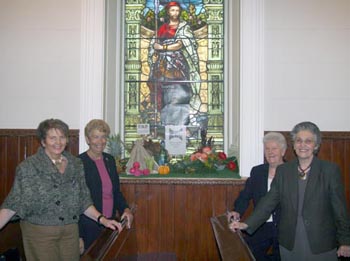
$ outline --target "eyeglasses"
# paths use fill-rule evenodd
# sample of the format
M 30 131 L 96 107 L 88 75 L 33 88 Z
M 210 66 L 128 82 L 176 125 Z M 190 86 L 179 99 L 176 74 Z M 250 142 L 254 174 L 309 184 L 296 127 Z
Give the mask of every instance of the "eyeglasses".
M 295 143 L 299 145 L 303 144 L 303 143 L 307 145 L 311 145 L 315 143 L 316 142 L 312 139 L 308 139 L 302 140 L 301 138 L 297 138 L 295 141 Z

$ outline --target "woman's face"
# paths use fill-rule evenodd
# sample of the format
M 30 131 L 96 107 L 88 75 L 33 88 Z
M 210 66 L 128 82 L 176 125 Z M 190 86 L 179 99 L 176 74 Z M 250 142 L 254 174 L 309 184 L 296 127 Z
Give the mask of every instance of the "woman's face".
M 316 147 L 315 135 L 311 132 L 307 130 L 301 130 L 303 131 L 299 131 L 296 135 L 296 138 L 294 142 L 294 149 L 297 156 L 300 160 L 310 159 L 313 157 L 314 149 L 315 151 Z
M 173 6 L 168 9 L 168 14 L 171 20 L 177 20 L 179 18 L 180 12 L 180 8 L 177 6 Z
M 266 159 L 270 166 L 275 167 L 283 163 L 283 157 L 285 153 L 285 149 L 282 149 L 280 144 L 278 142 L 274 141 L 266 141 L 264 145 L 264 154 Z
M 107 142 L 107 138 L 108 138 L 105 132 L 102 132 L 96 129 L 95 129 L 91 131 L 88 137 L 86 137 L 87 145 L 88 143 L 91 152 L 96 156 L 102 155 L 102 153 L 104 150 L 106 146 Z
M 45 152 L 48 154 L 51 159 L 58 159 L 61 155 L 61 154 L 64 150 L 67 144 L 67 138 L 60 129 L 49 129 L 47 132 L 46 138 L 42 142 L 43 147 L 45 148 Z

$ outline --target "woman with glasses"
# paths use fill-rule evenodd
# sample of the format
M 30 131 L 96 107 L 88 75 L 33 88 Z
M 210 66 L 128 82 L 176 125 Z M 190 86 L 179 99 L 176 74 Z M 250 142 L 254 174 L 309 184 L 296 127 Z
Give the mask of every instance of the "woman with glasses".
M 346 204 L 344 188 L 339 167 L 333 163 L 318 159 L 316 155 L 321 145 L 321 137 L 319 128 L 313 122 L 301 122 L 294 127 L 291 133 L 296 159 L 281 165 L 277 168 L 275 177 L 271 185 L 271 189 L 258 204 L 253 213 L 244 223 L 238 222 L 232 222 L 229 227 L 234 231 L 240 228 L 252 234 L 270 215 L 273 209 L 280 203 L 281 215 L 279 223 L 279 234 L 280 254 L 282 260 L 308 260 L 326 261 L 337 260 L 337 256 L 350 257 L 350 219 Z

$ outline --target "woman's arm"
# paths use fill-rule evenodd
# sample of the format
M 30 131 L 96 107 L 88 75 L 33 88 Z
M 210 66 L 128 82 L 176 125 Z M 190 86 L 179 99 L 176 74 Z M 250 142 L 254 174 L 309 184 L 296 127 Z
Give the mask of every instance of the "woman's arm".
M 133 219 L 133 216 L 132 211 L 128 208 L 127 207 L 124 211 L 124 212 L 121 218 L 122 219 L 126 218 L 127 222 L 127 228 L 129 228 L 130 230 Z
M 86 216 L 102 225 L 111 229 L 114 230 L 118 229 L 119 232 L 123 231 L 122 230 L 122 225 L 118 222 L 116 220 L 112 220 L 108 219 L 104 216 L 98 211 L 96 209 L 92 204 L 91 206 L 87 208 L 84 212 L 84 213 Z
M 0 230 L 7 224 L 10 219 L 14 216 L 16 212 L 9 209 L 3 208 L 4 209 L 0 209 Z

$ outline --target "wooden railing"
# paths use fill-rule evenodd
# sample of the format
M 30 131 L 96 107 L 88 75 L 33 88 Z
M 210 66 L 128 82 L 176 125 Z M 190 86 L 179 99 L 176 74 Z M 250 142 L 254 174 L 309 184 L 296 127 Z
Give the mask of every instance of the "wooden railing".
M 256 261 L 253 255 L 243 237 L 241 231 L 233 232 L 229 229 L 229 225 L 226 214 L 214 217 L 211 218 L 211 222 L 222 261 Z
M 81 261 L 105 261 L 126 259 L 127 260 L 136 260 L 138 253 L 137 245 L 136 234 L 134 223 L 131 224 L 131 228 L 129 229 L 126 228 L 126 224 L 127 220 L 123 220 L 121 221 L 123 229 L 119 234 L 118 230 L 113 231 L 113 230 L 107 228 L 103 230 L 101 234 L 92 244 L 86 251 L 81 258 Z M 132 211 L 135 217 L 136 208 L 133 206 Z

